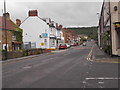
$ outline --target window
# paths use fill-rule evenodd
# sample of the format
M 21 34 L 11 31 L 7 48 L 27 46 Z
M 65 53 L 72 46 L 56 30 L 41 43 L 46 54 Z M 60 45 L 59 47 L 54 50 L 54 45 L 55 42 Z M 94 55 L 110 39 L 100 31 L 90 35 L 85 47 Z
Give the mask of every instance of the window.
M 54 39 L 50 39 L 50 44 L 51 48 L 53 46 L 55 46 L 55 40 Z
M 44 44 L 47 45 L 47 39 L 44 39 Z

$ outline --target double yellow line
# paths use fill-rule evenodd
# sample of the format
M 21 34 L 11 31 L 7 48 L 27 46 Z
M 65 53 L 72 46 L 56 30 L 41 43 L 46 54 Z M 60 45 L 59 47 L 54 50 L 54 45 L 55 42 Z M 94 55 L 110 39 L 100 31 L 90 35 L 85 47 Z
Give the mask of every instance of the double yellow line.
M 120 60 L 116 59 L 95 59 L 94 61 L 94 56 L 92 59 L 93 49 L 95 45 L 93 46 L 92 47 L 87 57 L 87 61 L 97 62 L 106 63 L 120 63 Z

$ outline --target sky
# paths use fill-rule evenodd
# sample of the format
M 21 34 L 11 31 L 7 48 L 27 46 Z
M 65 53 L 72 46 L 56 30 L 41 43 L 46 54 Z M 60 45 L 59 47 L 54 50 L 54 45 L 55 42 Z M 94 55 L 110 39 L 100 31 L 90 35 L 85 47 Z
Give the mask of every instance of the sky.
M 38 10 L 39 16 L 39 17 L 44 18 L 50 18 L 54 21 L 59 24 L 61 24 L 65 27 L 76 26 L 84 27 L 85 26 L 96 26 L 98 25 L 99 15 L 98 17 L 97 13 L 100 13 L 101 8 L 102 4 L 102 0 L 98 2 L 93 1 L 93 0 L 88 2 L 88 0 L 81 1 L 75 0 L 67 1 L 69 0 L 64 1 L 62 0 L 55 2 L 54 0 L 49 2 L 46 0 L 44 2 L 36 0 L 30 0 L 23 1 L 25 0 L 19 0 L 19 2 L 17 2 L 14 0 L 10 1 L 6 0 L 6 11 L 10 13 L 10 16 L 14 23 L 17 18 L 21 20 L 21 21 L 25 20 L 28 16 L 28 11 L 31 10 Z M 0 7 L 0 15 L 1 15 L 4 9 L 3 8 L 3 1 L 0 5 L 2 8 Z

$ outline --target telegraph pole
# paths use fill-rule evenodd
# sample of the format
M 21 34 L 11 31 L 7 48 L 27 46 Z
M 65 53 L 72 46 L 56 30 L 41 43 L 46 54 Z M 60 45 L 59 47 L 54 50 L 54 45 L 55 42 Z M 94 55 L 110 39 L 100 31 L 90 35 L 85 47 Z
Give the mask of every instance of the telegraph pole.
M 110 8 L 111 4 L 110 6 L 110 0 L 109 1 L 109 11 L 110 23 L 110 56 L 112 56 L 112 35 L 111 24 L 112 26 L 111 21 L 111 6 Z
M 5 59 L 8 59 L 8 55 L 7 42 L 7 35 L 6 22 L 6 4 L 5 0 L 4 1 L 4 15 L 3 13 L 4 19 L 4 24 L 5 36 L 5 40 L 6 44 L 5 49 Z

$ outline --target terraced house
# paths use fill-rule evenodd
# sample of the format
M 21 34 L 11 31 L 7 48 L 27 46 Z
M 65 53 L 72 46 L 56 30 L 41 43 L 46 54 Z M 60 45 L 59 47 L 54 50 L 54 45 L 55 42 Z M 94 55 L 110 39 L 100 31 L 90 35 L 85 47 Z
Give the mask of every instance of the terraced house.
M 120 56 L 120 0 L 118 0 L 114 2 L 113 2 L 110 0 L 104 0 L 101 11 L 99 22 L 98 34 L 98 38 L 99 46 L 107 53 L 111 55 L 115 55 Z
M 66 28 L 65 28 L 62 30 L 63 34 L 65 43 L 67 43 L 71 45 L 76 45 L 77 44 L 79 40 L 77 39 L 79 38 L 77 34 L 73 31 L 70 30 Z
M 61 41 L 65 39 L 60 35 L 62 35 L 61 32 L 62 34 L 61 29 L 62 29 L 61 25 L 59 25 L 53 21 L 49 18 L 43 18 L 39 17 L 39 14 L 37 10 L 29 10 L 28 15 L 28 16 L 23 22 L 20 26 L 23 30 L 24 28 L 23 34 L 23 38 L 24 48 L 26 49 L 37 48 L 48 49 L 55 50 L 58 46 Z
M 19 27 L 20 23 L 21 23 L 19 19 L 16 19 L 16 25 L 10 18 L 10 14 L 9 13 L 5 13 L 5 14 L 2 15 L 4 16 L 0 16 L 0 38 L 2 49 L 2 50 L 6 50 L 5 49 L 7 43 L 7 47 L 8 51 L 13 51 L 20 50 L 22 47 L 22 34 L 23 30 L 20 28 Z M 5 26 L 4 22 L 5 23 L 4 15 L 6 15 L 6 29 L 4 27 Z M 6 31 L 6 32 L 5 34 L 5 29 Z

